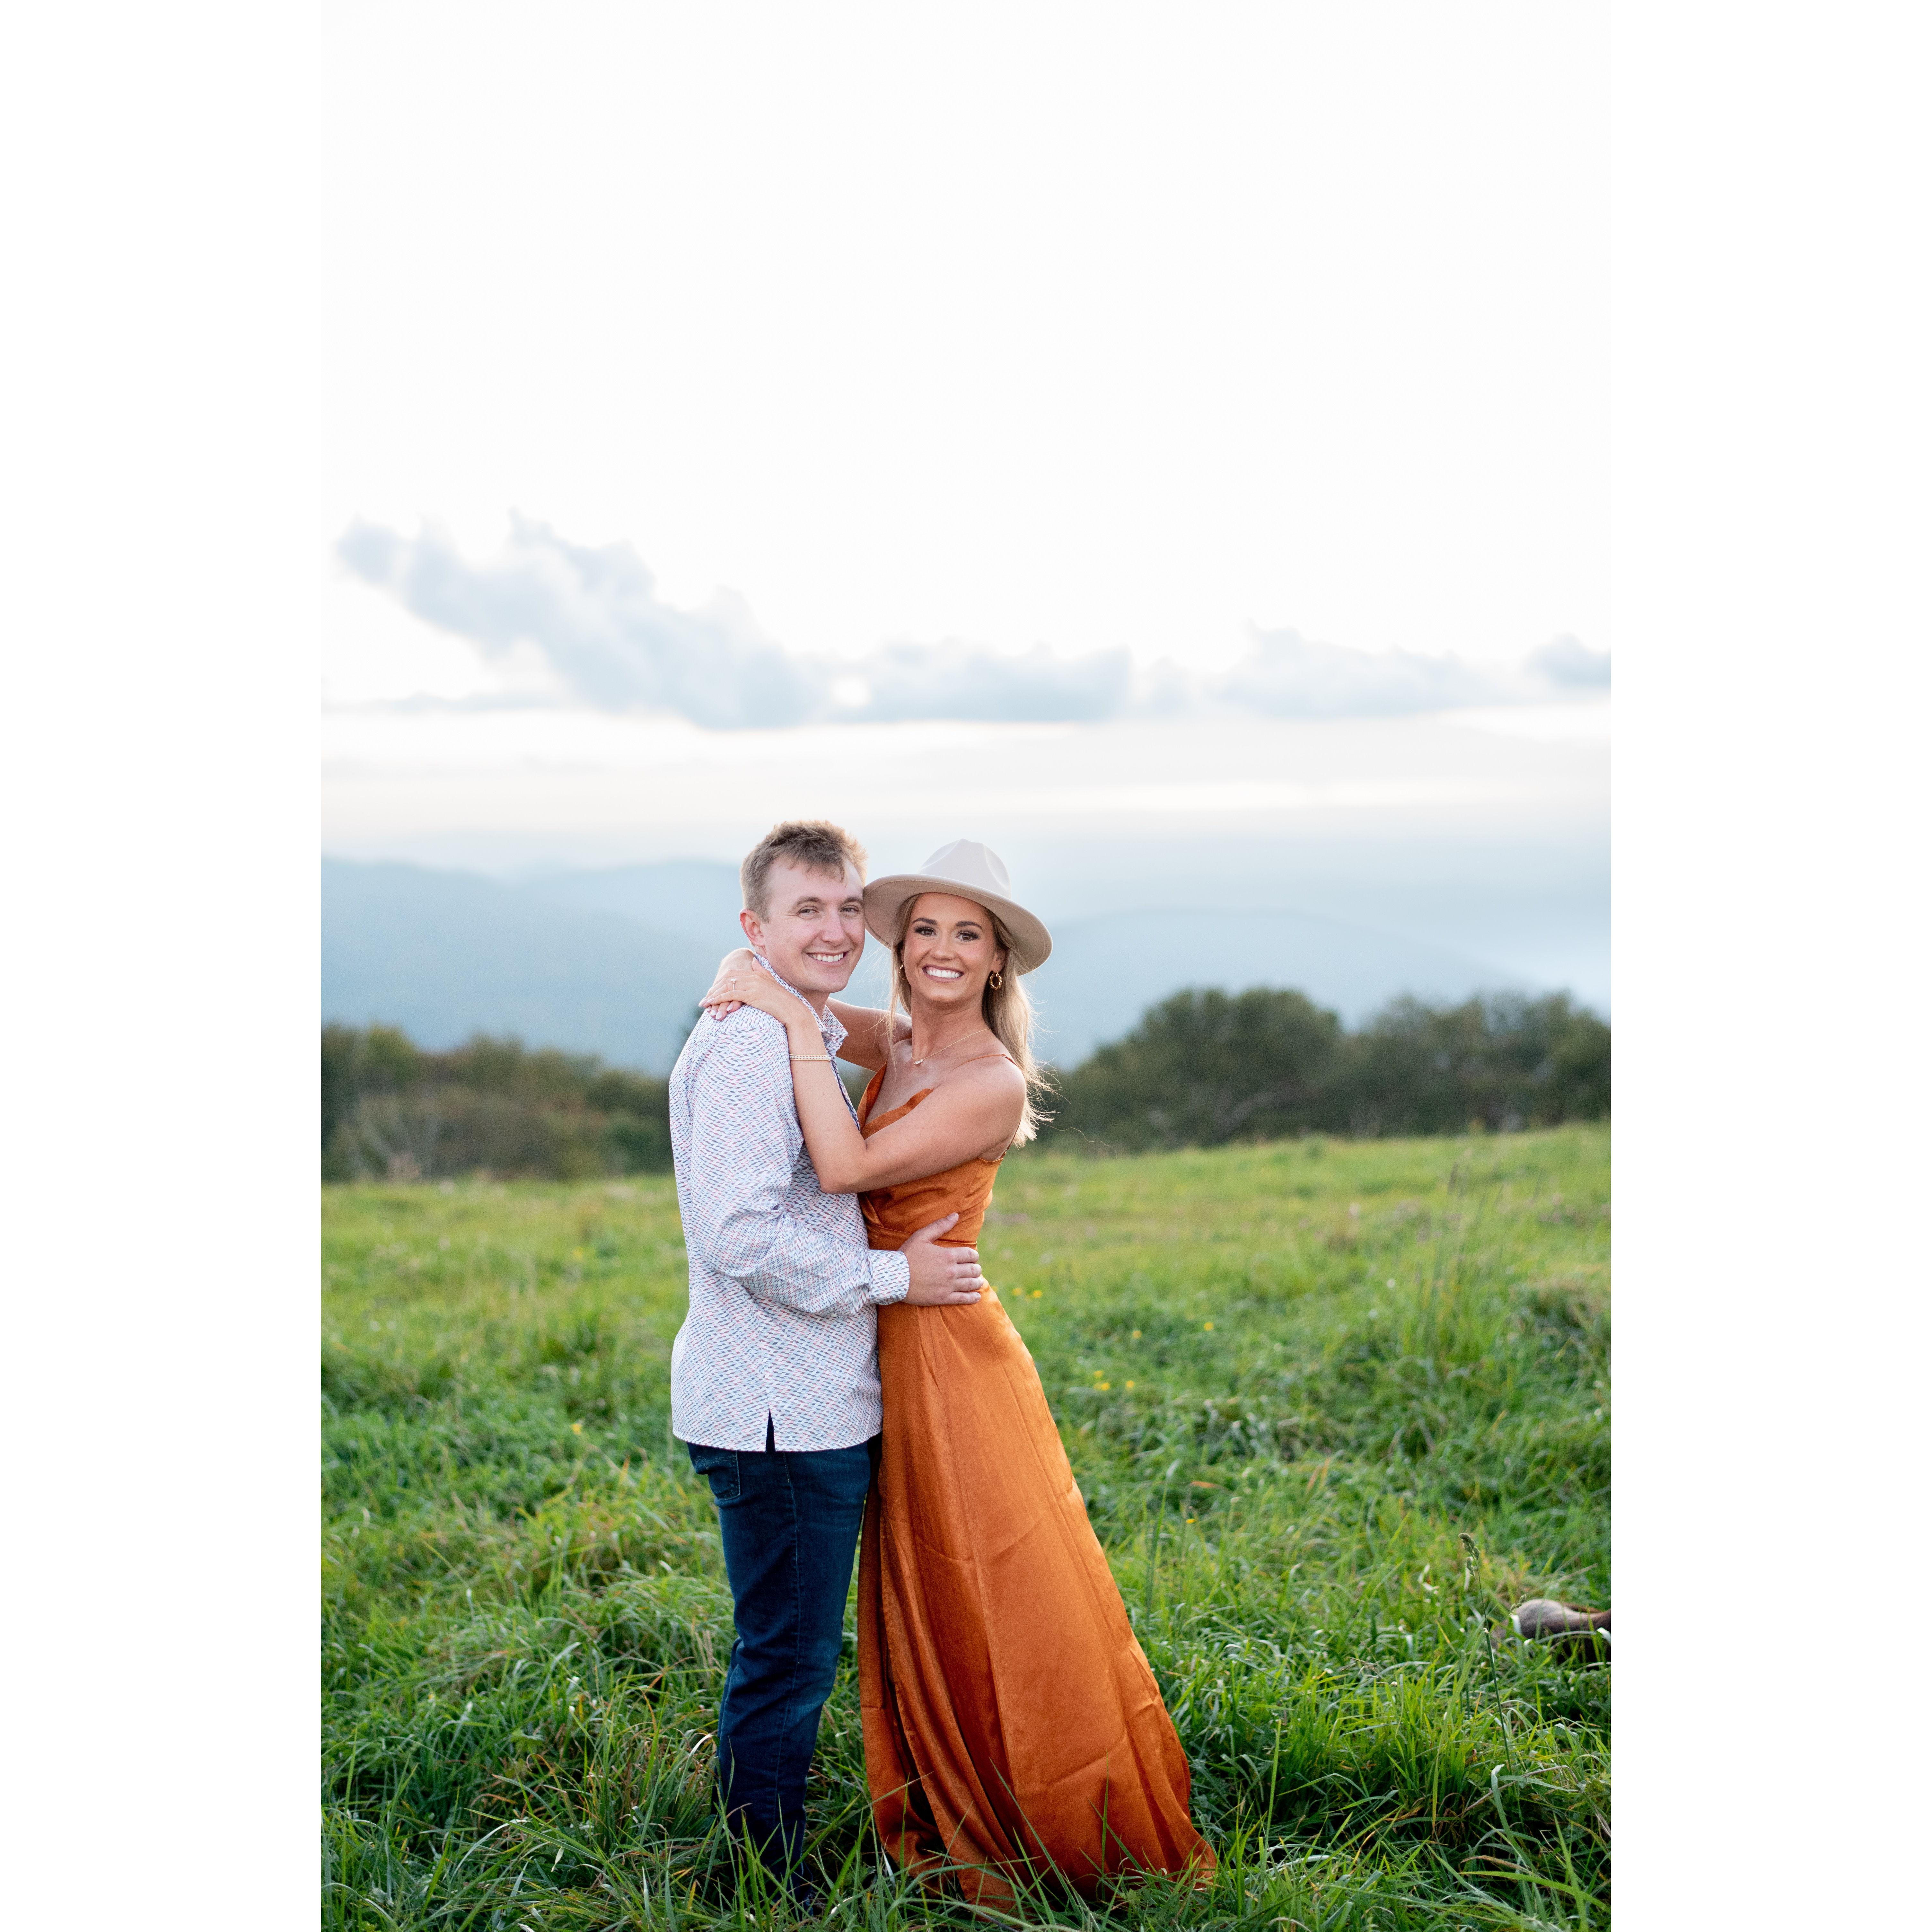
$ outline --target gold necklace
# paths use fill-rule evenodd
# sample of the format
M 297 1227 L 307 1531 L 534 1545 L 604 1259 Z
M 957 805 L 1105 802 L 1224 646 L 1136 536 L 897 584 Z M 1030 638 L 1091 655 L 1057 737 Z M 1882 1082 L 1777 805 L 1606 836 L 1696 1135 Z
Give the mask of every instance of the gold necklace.
M 915 1066 L 923 1066 L 928 1060 L 938 1056 L 930 1054 L 924 1058 L 914 1058 L 910 1063 Z M 946 1049 L 943 1048 L 939 1051 L 942 1053 Z

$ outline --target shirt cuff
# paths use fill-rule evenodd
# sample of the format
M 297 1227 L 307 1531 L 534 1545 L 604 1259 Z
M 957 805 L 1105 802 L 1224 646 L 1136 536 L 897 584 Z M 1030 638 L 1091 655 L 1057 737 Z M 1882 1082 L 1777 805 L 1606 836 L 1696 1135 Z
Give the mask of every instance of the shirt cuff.
M 905 1300 L 910 1286 L 910 1262 L 901 1252 L 876 1250 L 872 1255 L 872 1280 L 868 1292 L 869 1300 L 877 1306 L 890 1305 Z

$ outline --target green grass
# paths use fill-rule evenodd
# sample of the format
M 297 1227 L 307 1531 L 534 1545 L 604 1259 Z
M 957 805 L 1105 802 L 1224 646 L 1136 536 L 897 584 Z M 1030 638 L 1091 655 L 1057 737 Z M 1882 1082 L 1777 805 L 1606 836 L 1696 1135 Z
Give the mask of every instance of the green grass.
M 1606 1925 L 1609 1673 L 1490 1641 L 1486 1630 L 1523 1595 L 1609 1601 L 1608 1130 L 1574 1128 L 1466 1142 L 1299 1142 L 1106 1161 L 1034 1154 L 1009 1160 L 982 1244 L 987 1268 L 1034 1352 L 1096 1524 L 1194 1768 L 1196 1815 L 1222 1858 L 1210 1891 L 1150 1885 L 1103 1908 L 1043 1892 L 1018 1917 L 1028 1923 L 1378 1929 Z M 332 1928 L 751 1927 L 784 1916 L 713 1834 L 707 1778 L 730 1613 L 711 1502 L 668 1431 L 668 1352 L 684 1306 L 684 1256 L 671 1183 L 652 1178 L 616 1183 L 360 1186 L 327 1191 L 325 1228 L 325 1924 Z M 849 1656 L 826 1717 L 814 1778 L 815 1846 L 841 1926 L 884 1928 L 968 1917 L 878 1874 L 867 1831 L 858 1712 Z

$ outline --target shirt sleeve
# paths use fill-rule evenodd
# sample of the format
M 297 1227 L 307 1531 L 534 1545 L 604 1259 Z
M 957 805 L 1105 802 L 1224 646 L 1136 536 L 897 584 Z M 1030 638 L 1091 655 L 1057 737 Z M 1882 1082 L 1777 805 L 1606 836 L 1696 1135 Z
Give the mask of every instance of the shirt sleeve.
M 786 1210 L 785 1199 L 804 1142 L 794 1108 L 784 1028 L 770 1016 L 747 1008 L 720 1024 L 690 1080 L 690 1159 L 694 1178 L 686 1238 L 707 1267 L 758 1296 L 808 1314 L 844 1314 L 904 1299 L 909 1285 L 909 1263 L 902 1254 L 859 1246 L 802 1224 Z

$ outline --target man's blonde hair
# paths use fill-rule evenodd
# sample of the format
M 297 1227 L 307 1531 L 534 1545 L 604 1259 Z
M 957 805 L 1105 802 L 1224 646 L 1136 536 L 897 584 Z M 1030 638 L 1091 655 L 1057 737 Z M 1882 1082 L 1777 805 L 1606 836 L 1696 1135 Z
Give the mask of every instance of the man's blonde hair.
M 865 849 L 848 832 L 828 821 L 783 821 L 774 826 L 741 862 L 740 877 L 744 906 L 762 920 L 770 916 L 768 876 L 772 866 L 781 860 L 844 880 L 848 865 L 856 868 L 862 883 L 867 872 L 868 859 Z

